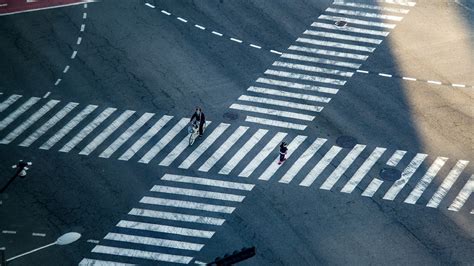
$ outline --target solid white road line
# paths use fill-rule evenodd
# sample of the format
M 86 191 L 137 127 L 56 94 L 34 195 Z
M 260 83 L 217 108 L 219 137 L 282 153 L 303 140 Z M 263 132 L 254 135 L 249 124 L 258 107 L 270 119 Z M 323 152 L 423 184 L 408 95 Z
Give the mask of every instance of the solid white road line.
M 443 166 L 448 159 L 449 158 L 443 157 L 438 157 L 433 163 L 422 178 L 419 181 L 415 187 L 404 201 L 406 203 L 411 204 L 415 204 L 432 181 L 436 176 L 439 171 Z
M 323 28 L 326 29 L 343 31 L 347 32 L 351 32 L 360 34 L 373 35 L 380 36 L 384 36 L 384 37 L 388 36 L 389 32 L 385 31 L 373 30 L 366 29 L 354 27 L 349 26 L 339 27 L 334 24 L 329 24 L 317 22 L 314 22 L 310 25 L 313 27 Z
M 323 108 L 324 107 L 311 105 L 296 103 L 294 102 L 277 100 L 263 97 L 258 97 L 246 95 L 242 95 L 237 99 L 241 101 L 246 101 L 260 103 L 271 105 L 282 106 L 284 107 L 297 109 L 315 112 L 321 112 Z
M 377 147 L 364 162 L 350 179 L 345 185 L 342 189 L 341 192 L 348 193 L 352 193 L 353 191 L 361 181 L 367 174 L 386 150 L 386 148 L 383 148 Z
M 326 46 L 336 48 L 344 49 L 353 50 L 371 53 L 375 50 L 375 47 L 371 47 L 358 45 L 344 44 L 346 43 L 337 42 L 325 41 L 307 38 L 299 38 L 295 41 L 299 42 L 311 44 L 321 46 Z
M 303 74 L 296 73 L 292 72 L 280 71 L 269 69 L 264 72 L 264 74 L 278 76 L 288 78 L 305 80 L 314 82 L 325 83 L 336 85 L 343 85 L 347 82 L 344 80 L 342 80 L 327 78 L 322 77 Z
M 245 197 L 244 196 L 227 193 L 214 192 L 210 191 L 191 189 L 176 187 L 168 186 L 156 185 L 149 191 L 156 192 L 165 193 L 167 194 L 186 195 L 186 196 L 204 198 L 226 201 L 238 202 L 242 202 Z
M 148 163 L 167 145 L 174 139 L 179 132 L 189 124 L 189 119 L 187 118 L 182 118 L 172 129 L 168 131 L 166 135 L 161 138 L 147 153 L 138 161 L 141 163 Z
M 84 155 L 88 155 L 91 153 L 101 144 L 114 132 L 132 115 L 136 112 L 131 110 L 126 110 L 105 129 L 98 135 L 85 147 L 79 152 L 79 154 Z
M 453 211 L 459 211 L 468 199 L 472 193 L 474 189 L 474 175 L 471 175 L 470 179 L 468 180 L 457 196 L 453 202 L 449 207 L 448 210 Z
M 332 98 L 327 97 L 317 96 L 313 95 L 296 93 L 279 90 L 269 89 L 261 87 L 250 86 L 247 90 L 253 92 L 265 94 L 292 98 L 318 102 L 328 103 L 331 99 Z
M 193 215 L 178 213 L 151 210 L 145 209 L 133 208 L 128 214 L 130 215 L 147 217 L 175 221 L 187 222 L 205 224 L 220 226 L 225 222 L 225 219 L 210 217 Z
M 352 63 L 341 61 L 332 60 L 307 56 L 298 55 L 294 54 L 285 53 L 280 57 L 284 58 L 297 60 L 322 64 L 335 65 L 335 66 L 351 68 L 357 69 L 362 65 L 360 64 Z M 297 41 L 299 40 L 300 42 L 307 43 L 312 43 L 312 39 L 300 38 Z
M 310 91 L 314 91 L 331 94 L 337 94 L 338 90 L 338 89 L 331 88 L 318 86 L 315 86 L 304 84 L 292 82 L 282 81 L 273 79 L 263 78 L 258 78 L 256 82 L 261 83 L 278 86 L 297 89 L 305 90 Z
M 85 127 L 67 143 L 58 151 L 63 152 L 68 152 L 70 151 L 77 145 L 87 136 L 97 127 L 103 122 L 113 113 L 116 111 L 116 108 L 107 108 L 102 112 L 91 122 Z
M 177 208 L 181 208 L 199 210 L 211 212 L 224 213 L 231 214 L 236 208 L 232 207 L 210 204 L 193 202 L 191 201 L 186 201 L 169 199 L 153 197 L 149 197 L 145 196 L 140 201 L 140 203 L 172 207 Z
M 111 155 L 115 152 L 133 135 L 148 121 L 155 115 L 152 113 L 145 113 L 137 120 L 126 130 L 111 144 L 99 155 L 99 157 L 104 158 L 110 158 Z
M 412 159 L 412 160 L 402 173 L 401 178 L 394 182 L 390 188 L 386 193 L 383 198 L 383 199 L 388 200 L 394 200 L 395 198 L 408 182 L 427 156 L 427 154 L 419 153 Z
M 268 181 L 276 172 L 280 167 L 281 166 L 276 163 L 276 160 L 279 160 L 279 155 L 278 155 L 275 161 L 272 161 L 265 171 L 260 175 L 259 180 L 263 180 Z M 298 135 L 298 136 L 294 138 L 288 146 L 288 150 L 287 152 L 286 159 L 289 159 L 293 152 L 297 150 L 297 149 L 304 141 L 307 137 L 306 136 Z
M 345 77 L 351 77 L 355 73 L 351 72 L 333 69 L 324 68 L 312 66 L 307 65 L 290 63 L 278 61 L 276 61 L 271 65 L 279 67 L 285 67 L 285 68 L 301 70 L 311 72 L 321 73 L 333 75 L 337 75 Z
M 207 161 L 202 164 L 198 170 L 200 171 L 207 172 L 225 155 L 225 153 L 229 151 L 232 147 L 245 133 L 248 129 L 248 127 L 242 126 L 241 126 L 235 130 L 229 138 L 209 157 Z
M 308 174 L 300 183 L 299 185 L 308 187 L 312 185 L 312 184 L 319 176 L 330 163 L 342 149 L 341 147 L 336 146 L 332 146 L 331 148 L 324 156 L 315 166 Z
M 179 168 L 183 169 L 187 169 L 211 146 L 224 132 L 230 125 L 231 124 L 224 123 L 220 123 L 205 139 L 186 159 L 182 161 L 182 162 L 179 166 Z
M 84 119 L 98 107 L 97 105 L 88 105 L 78 114 L 72 119 L 64 126 L 44 143 L 40 147 L 40 149 L 47 150 L 48 150 L 54 145 L 58 142 L 74 128 Z
M 14 121 L 21 115 L 28 110 L 42 98 L 36 97 L 32 97 L 11 113 L 5 118 L 1 121 L 0 122 L 0 131 L 4 129 L 11 123 Z
M 172 240 L 159 238 L 146 237 L 133 235 L 122 234 L 116 233 L 109 233 L 103 238 L 107 240 L 125 242 L 139 244 L 164 247 L 184 250 L 188 250 L 197 251 L 201 250 L 204 245 L 203 244 L 199 244 L 188 242 Z
M 194 237 L 207 238 L 211 238 L 215 232 L 211 231 L 194 229 L 179 227 L 156 224 L 147 223 L 130 221 L 125 220 L 121 220 L 116 226 L 118 227 L 125 228 L 140 230 L 150 231 L 157 232 L 187 236 Z
M 306 126 L 307 125 L 293 123 L 276 120 L 269 119 L 251 116 L 246 116 L 246 117 L 245 121 L 248 122 L 278 127 L 293 129 L 300 130 L 305 130 Z
M 353 41 L 369 43 L 374 44 L 379 44 L 383 41 L 381 39 L 377 39 L 362 37 L 350 35 L 340 34 L 329 32 L 306 30 L 303 34 L 322 37 L 327 38 L 337 39 Z
M 362 196 L 368 197 L 372 197 L 379 188 L 383 182 L 382 180 L 375 178 L 374 178 L 364 191 L 362 194 Z
M 228 108 L 244 111 L 259 113 L 276 116 L 284 117 L 302 120 L 308 121 L 312 121 L 315 117 L 314 116 L 297 113 L 293 112 L 276 110 L 276 109 L 263 108 L 254 106 L 239 104 L 233 104 Z
M 384 11 L 392 12 L 397 13 L 408 14 L 409 10 L 408 9 L 396 8 L 386 7 L 375 5 L 359 4 L 361 3 L 346 2 L 338 0 L 333 2 L 333 5 L 339 5 L 353 7 L 357 8 L 370 9 Z
M 354 146 L 354 147 L 341 162 L 325 181 L 321 186 L 320 189 L 327 190 L 331 190 L 333 187 L 341 177 L 352 164 L 356 158 L 360 155 L 361 152 L 365 149 L 366 145 L 362 145 L 358 144 Z
M 464 160 L 459 160 L 449 173 L 432 197 L 426 206 L 429 207 L 433 208 L 437 208 L 446 195 L 457 180 L 460 175 L 469 162 Z
M 336 21 L 345 21 L 352 24 L 357 24 L 366 26 L 379 27 L 392 29 L 396 27 L 396 25 L 394 24 L 385 23 L 372 21 L 367 20 L 363 20 L 350 18 L 338 16 L 326 15 L 322 14 L 317 18 L 327 20 L 338 22 Z
M 30 127 L 37 121 L 42 117 L 57 104 L 59 103 L 59 100 L 50 100 L 43 106 L 26 120 L 17 127 L 1 140 L 0 139 L 0 144 L 9 144 Z
M 194 184 L 209 186 L 217 187 L 234 189 L 239 190 L 251 191 L 255 185 L 251 184 L 241 183 L 235 182 L 218 180 L 203 178 L 194 177 L 179 175 L 165 174 L 162 178 L 162 180 Z
M 268 131 L 268 130 L 263 129 L 259 129 L 233 156 L 219 172 L 219 174 L 228 175 L 243 158 L 249 153 L 251 149 L 255 147 L 256 145 L 261 139 Z
M 134 264 L 123 263 L 112 261 L 108 261 L 92 259 L 85 258 L 79 262 L 79 266 L 133 266 L 137 264 Z
M 272 151 L 276 150 L 275 149 L 278 145 L 284 138 L 287 134 L 288 133 L 278 132 L 255 157 L 241 172 L 238 176 L 243 177 L 249 177 L 254 171 Z
M 356 54 L 352 53 L 341 52 L 329 50 L 327 50 L 319 49 L 293 45 L 288 48 L 289 50 L 298 51 L 309 53 L 318 54 L 328 56 L 341 57 L 359 60 L 365 60 L 369 57 L 365 55 Z
M 144 145 L 150 141 L 150 139 L 158 133 L 173 117 L 173 116 L 164 115 L 163 117 L 162 117 L 143 135 L 124 153 L 119 157 L 119 160 L 127 161 L 135 155 L 135 153 L 139 151 Z
M 91 252 L 120 256 L 130 257 L 160 261 L 175 263 L 188 264 L 194 257 L 175 255 L 167 254 L 140 250 L 123 248 L 116 247 L 112 247 L 100 245 L 96 245 Z
M 0 112 L 2 112 L 8 108 L 8 107 L 14 103 L 19 99 L 23 96 L 22 95 L 18 95 L 14 94 L 10 96 L 0 104 Z
M 325 143 L 328 139 L 318 138 L 305 150 L 305 151 L 297 160 L 285 174 L 279 181 L 281 183 L 289 184 L 302 168 L 317 152 Z
M 342 9 L 334 8 L 328 8 L 324 11 L 328 12 L 354 16 L 359 16 L 371 18 L 376 18 L 385 20 L 400 21 L 404 18 L 403 17 L 397 16 L 374 13 L 358 11 Z

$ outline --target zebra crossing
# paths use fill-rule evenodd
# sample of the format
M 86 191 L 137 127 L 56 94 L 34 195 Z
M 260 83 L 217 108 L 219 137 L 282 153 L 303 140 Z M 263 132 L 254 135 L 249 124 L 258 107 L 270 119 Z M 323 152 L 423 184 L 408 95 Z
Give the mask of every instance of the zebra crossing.
M 58 100 L 40 99 L 36 97 L 26 98 L 20 95 L 0 96 L 0 111 L 0 145 L 10 144 L 45 150 L 55 150 L 65 153 L 76 153 L 82 156 L 96 156 L 100 158 L 137 162 L 144 164 L 157 164 L 161 166 L 196 170 L 204 174 L 253 178 L 258 182 L 275 180 L 282 184 L 295 184 L 303 187 L 316 187 L 320 189 L 350 193 L 359 190 L 364 197 L 378 197 L 388 201 L 397 201 L 434 208 L 448 204 L 451 211 L 460 211 L 466 204 L 472 192 L 473 184 L 468 160 L 455 161 L 445 157 L 432 158 L 426 154 L 357 144 L 350 149 L 339 147 L 331 140 L 266 129 L 208 121 L 205 136 L 193 146 L 189 146 L 186 127 L 189 122 L 188 118 L 176 118 L 172 116 L 129 110 L 122 111 L 112 107 L 100 107 L 96 105 L 83 105 L 73 102 L 63 103 Z M 384 180 L 378 175 L 381 168 L 396 168 L 402 173 L 397 181 Z M 276 164 L 278 156 L 278 145 L 283 141 L 290 143 L 286 162 L 280 166 Z
M 379 1 L 373 4 L 366 4 L 355 1 L 335 0 L 301 36 L 284 52 L 280 56 L 263 75 L 256 80 L 256 84 L 248 88 L 246 93 L 240 96 L 236 102 L 230 105 L 230 109 L 244 113 L 246 122 L 283 128 L 302 130 L 306 129 L 307 123 L 316 119 L 318 114 L 332 98 L 347 82 L 368 58 L 391 32 L 415 4 L 414 2 L 400 1 Z
M 227 216 L 232 214 L 238 204 L 242 202 L 255 185 L 248 183 L 179 175 L 166 174 L 162 177 L 159 185 L 154 185 L 146 195 L 141 199 L 136 207 L 132 208 L 124 218 L 118 222 L 112 231 L 107 233 L 103 239 L 94 247 L 89 255 L 81 261 L 78 265 L 123 265 L 144 264 L 144 262 L 161 263 L 166 262 L 180 264 L 188 264 L 193 260 L 193 256 L 203 248 L 205 244 L 215 233 L 219 226 L 223 224 Z

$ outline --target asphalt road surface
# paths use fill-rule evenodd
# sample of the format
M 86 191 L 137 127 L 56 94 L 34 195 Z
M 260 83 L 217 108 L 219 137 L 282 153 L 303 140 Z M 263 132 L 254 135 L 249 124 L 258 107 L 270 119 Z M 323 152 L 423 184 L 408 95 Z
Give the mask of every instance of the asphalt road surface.
M 192 264 L 210 261 L 244 247 L 255 246 L 258 254 L 241 265 L 472 265 L 474 245 L 474 139 L 473 7 L 469 1 L 429 0 L 416 1 L 230 1 L 123 1 L 99 2 L 0 16 L 0 185 L 5 184 L 15 171 L 10 167 L 21 159 L 33 162 L 25 178 L 17 178 L 0 197 L 0 246 L 9 258 L 55 241 L 57 237 L 67 232 L 80 232 L 81 239 L 65 247 L 56 245 L 12 261 L 9 265 L 145 265 Z M 196 105 L 203 108 L 208 123 L 204 136 L 189 147 L 187 125 Z M 290 143 L 285 163 L 278 165 L 278 145 L 283 141 Z

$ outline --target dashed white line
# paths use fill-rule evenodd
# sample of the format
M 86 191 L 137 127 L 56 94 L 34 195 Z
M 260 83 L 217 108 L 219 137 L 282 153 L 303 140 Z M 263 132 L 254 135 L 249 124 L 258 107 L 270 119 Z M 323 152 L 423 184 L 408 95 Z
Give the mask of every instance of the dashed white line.
M 194 26 L 197 28 L 202 29 L 200 30 L 205 30 L 205 27 L 201 26 L 202 25 L 195 24 Z
M 230 38 L 230 40 L 231 40 L 238 43 L 242 43 L 242 40 L 237 39 L 233 38 Z
M 356 72 L 368 74 L 369 72 L 370 71 L 360 70 L 356 70 Z
M 82 41 L 82 37 L 78 37 L 76 44 L 79 45 L 80 45 Z
M 64 68 L 63 73 L 67 73 L 70 67 L 69 65 L 68 65 Z
M 37 233 L 33 232 L 32 235 L 33 236 L 41 237 L 45 237 L 47 235 L 43 233 Z
M 43 97 L 43 98 L 47 98 L 51 93 L 52 92 L 47 92 Z
M 180 17 L 179 17 L 177 17 L 177 19 L 185 23 L 189 22 L 185 19 Z
M 77 51 L 73 51 L 72 56 L 71 54 L 71 59 L 74 59 L 76 57 L 77 53 Z
M 271 53 L 276 53 L 274 54 L 282 55 L 282 53 L 278 51 L 274 50 L 270 50 Z
M 406 77 L 402 77 L 403 81 L 404 80 L 416 81 L 417 79 L 416 78 Z
M 145 3 L 145 5 L 149 7 L 154 9 L 155 7 L 155 6 L 149 3 Z
M 164 10 L 161 10 L 161 14 L 162 13 L 169 16 L 170 15 L 172 14 Z
M 55 83 L 54 85 L 56 86 L 60 84 L 58 83 L 60 83 L 62 79 L 58 78 Z
M 252 44 L 248 45 L 250 46 L 257 49 L 261 49 L 263 47 L 256 45 Z
M 85 10 L 88 6 L 88 4 L 86 2 L 84 5 Z
M 379 76 L 388 77 L 392 77 L 392 75 L 390 74 L 382 73 L 378 73 Z
M 442 83 L 438 81 L 436 81 L 428 80 L 427 82 L 431 84 L 441 85 Z
M 81 24 L 81 26 L 80 31 L 83 32 L 84 32 L 85 28 L 85 24 Z
M 453 84 L 455 83 L 451 84 L 453 87 L 460 87 L 465 88 L 466 86 L 467 85 L 459 84 Z
M 218 36 L 221 36 L 222 38 L 223 34 L 215 31 L 212 31 L 212 34 L 214 34 Z
M 18 232 L 14 231 L 8 230 L 3 230 L 2 233 L 5 234 L 15 234 Z
M 85 242 L 97 244 L 101 241 L 90 239 Z
M 83 19 L 87 19 L 87 13 L 85 11 L 83 14 Z

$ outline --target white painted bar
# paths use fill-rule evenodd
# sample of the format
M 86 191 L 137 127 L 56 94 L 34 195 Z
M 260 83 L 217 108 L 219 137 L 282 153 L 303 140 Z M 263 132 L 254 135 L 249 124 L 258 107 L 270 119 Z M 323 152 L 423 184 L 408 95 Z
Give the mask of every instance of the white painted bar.
M 167 145 L 174 139 L 178 133 L 189 124 L 189 118 L 182 118 L 172 129 L 168 131 L 166 135 L 159 140 L 139 161 L 141 163 L 148 163 Z
M 233 194 L 208 191 L 192 189 L 168 186 L 156 185 L 149 191 L 169 194 L 184 195 L 194 197 L 213 199 L 225 201 L 242 202 L 245 197 L 240 195 Z
M 142 236 L 122 234 L 116 233 L 109 233 L 103 238 L 107 240 L 125 242 L 139 244 L 164 247 L 184 250 L 188 250 L 197 251 L 201 250 L 204 245 L 195 243 L 158 238 L 146 237 Z
M 264 74 L 278 76 L 288 78 L 305 80 L 314 82 L 325 83 L 336 85 L 340 85 L 341 86 L 345 84 L 347 82 L 344 80 L 334 79 L 330 78 L 326 78 L 322 77 L 303 74 L 296 73 L 292 72 L 281 71 L 273 70 L 269 69 L 264 72 Z
M 406 203 L 411 204 L 415 204 L 432 181 L 436 176 L 439 171 L 444 165 L 448 158 L 444 157 L 437 157 L 437 158 L 430 167 L 425 174 L 420 180 L 415 187 L 404 201 Z
M 396 150 L 392 156 L 389 159 L 386 164 L 393 167 L 397 166 L 401 159 L 403 158 L 407 151 L 400 150 Z
M 10 143 L 14 140 L 21 134 L 29 128 L 38 120 L 42 117 L 48 112 L 56 105 L 59 103 L 59 100 L 50 100 L 43 106 L 26 120 L 17 127 L 1 140 L 0 139 L 0 144 L 8 144 Z
M 374 178 L 364 191 L 362 194 L 362 196 L 368 197 L 372 197 L 379 188 L 383 182 L 382 180 L 375 178 Z
M 280 167 L 281 166 L 276 163 L 277 160 L 279 160 L 279 154 L 274 162 L 273 160 L 270 164 L 262 174 L 261 176 L 260 174 L 259 180 L 263 180 L 268 181 L 276 172 Z M 298 135 L 291 143 L 289 143 L 287 152 L 286 159 L 289 159 L 293 152 L 297 150 L 297 149 L 304 141 L 307 137 L 307 136 Z
M 155 115 L 152 113 L 145 113 L 136 121 L 111 144 L 99 155 L 99 157 L 104 158 L 110 158 L 112 155 L 114 153 L 132 136 L 148 121 Z
M 246 101 L 265 104 L 272 105 L 280 106 L 290 108 L 303 110 L 308 111 L 317 112 L 321 112 L 323 108 L 324 107 L 318 106 L 310 105 L 293 102 L 288 101 L 284 101 L 273 99 L 262 97 L 258 97 L 246 95 L 242 95 L 237 99 L 241 101 Z
M 240 127 L 236 129 L 228 139 L 210 156 L 207 161 L 200 166 L 199 171 L 208 172 L 233 146 L 243 135 L 248 129 L 248 127 L 242 126 L 240 126 Z
M 145 209 L 133 208 L 128 214 L 130 215 L 147 217 L 167 220 L 187 222 L 205 224 L 221 226 L 225 221 L 225 219 L 210 217 L 193 215 L 178 213 L 151 210 Z
M 308 174 L 300 183 L 299 185 L 302 186 L 308 187 L 312 185 L 312 184 L 337 155 L 342 149 L 341 147 L 336 146 L 332 146 L 331 148 L 324 156 L 315 166 Z
M 357 144 L 354 147 L 341 162 L 325 181 L 321 186 L 320 189 L 327 190 L 331 190 L 340 178 L 352 164 L 356 158 L 360 155 L 361 152 L 365 149 L 366 145 Z
M 85 127 L 67 143 L 58 151 L 63 152 L 69 152 L 94 130 L 97 127 L 103 122 L 113 113 L 116 111 L 116 108 L 107 108 L 102 112 L 91 122 Z
M 259 129 L 239 150 L 239 151 L 234 154 L 233 156 L 219 172 L 219 174 L 226 175 L 228 175 L 245 156 L 249 153 L 252 148 L 254 148 L 261 139 L 268 131 L 268 130 L 263 129 Z
M 202 230 L 171 226 L 164 225 L 139 222 L 130 221 L 122 220 L 115 226 L 119 227 L 140 230 L 151 231 L 164 233 L 180 235 L 194 237 L 207 238 L 211 238 L 215 232 L 211 231 Z
M 14 103 L 23 96 L 21 95 L 14 94 L 10 96 L 5 100 L 1 103 L 0 104 L 0 112 L 2 112 L 8 108 L 8 107 Z
M 153 197 L 149 197 L 145 196 L 140 201 L 140 203 L 171 207 L 180 208 L 199 210 L 213 212 L 221 213 L 225 213 L 230 214 L 236 209 L 233 207 L 223 206 L 219 205 L 200 203 L 189 201 L 176 200 Z
M 246 116 L 246 117 L 245 121 L 248 122 L 278 127 L 293 129 L 300 130 L 304 130 L 307 126 L 305 125 L 287 122 L 276 120 L 269 119 L 251 116 Z
M 70 102 L 59 111 L 39 128 L 33 133 L 26 138 L 23 142 L 18 145 L 24 147 L 29 147 L 34 142 L 43 135 L 51 128 L 55 125 L 77 106 L 80 104 L 74 102 Z
M 28 110 L 42 98 L 36 97 L 31 97 L 19 107 L 0 122 L 0 131 L 4 129 L 21 115 Z
M 366 52 L 371 53 L 375 50 L 375 47 L 364 46 L 358 45 L 347 44 L 339 42 L 324 41 L 320 40 L 305 38 L 298 38 L 296 41 L 298 42 L 307 43 L 320 46 L 325 46 L 343 49 L 353 50 Z
M 464 160 L 459 160 L 449 173 L 432 197 L 426 206 L 429 207 L 433 208 L 437 208 L 446 195 L 457 180 L 460 175 L 469 162 Z
M 365 55 L 356 54 L 352 53 L 340 52 L 336 51 L 319 49 L 300 46 L 292 45 L 287 49 L 295 51 L 299 51 L 309 53 L 318 54 L 328 56 L 341 57 L 359 60 L 365 60 L 369 57 Z
M 453 211 L 459 211 L 468 199 L 472 193 L 474 189 L 474 175 L 471 175 L 470 179 L 468 180 L 455 199 L 449 207 L 448 210 Z
M 300 70 L 311 72 L 321 73 L 333 75 L 337 75 L 345 77 L 353 77 L 351 76 L 355 73 L 354 72 L 344 71 L 341 70 L 324 68 L 312 66 L 307 65 L 290 63 L 278 61 L 275 61 L 272 65 L 274 66 L 283 67 L 291 69 L 295 69 Z
M 293 112 L 276 110 L 276 109 L 265 108 L 247 105 L 239 104 L 233 104 L 228 108 L 239 110 L 251 112 L 259 113 L 276 116 L 284 117 L 302 120 L 306 121 L 310 121 L 314 120 L 315 117 L 310 115 L 302 114 Z
M 286 173 L 279 181 L 281 183 L 289 184 L 302 168 L 317 152 L 325 143 L 328 139 L 318 138 L 305 150 L 305 151 L 297 160 Z
M 235 182 L 218 180 L 203 178 L 194 177 L 179 175 L 165 174 L 162 178 L 162 180 L 178 182 L 184 183 L 188 183 L 201 185 L 217 187 L 234 189 L 239 190 L 251 191 L 255 185 L 251 184 L 241 183 Z
M 265 94 L 278 96 L 292 98 L 305 100 L 310 101 L 328 103 L 331 99 L 332 98 L 306 94 L 296 93 L 279 90 L 270 89 L 261 87 L 250 86 L 247 90 L 253 92 Z
M 116 119 L 105 129 L 98 135 L 85 147 L 79 152 L 79 154 L 84 155 L 88 155 L 91 153 L 101 144 L 114 132 L 132 115 L 136 112 L 128 109 L 127 111 L 125 111 Z
M 379 44 L 383 41 L 380 39 L 376 39 L 364 37 L 355 36 L 351 35 L 340 34 L 329 32 L 306 30 L 303 34 L 327 38 L 337 39 L 353 41 L 369 43 L 374 44 Z
M 360 34 L 373 35 L 386 37 L 390 33 L 386 31 L 372 30 L 354 27 L 349 26 L 339 27 L 334 24 L 329 24 L 317 22 L 315 22 L 311 24 L 312 27 L 325 28 L 323 29 L 338 30 L 340 31 L 351 32 Z
M 318 17 L 320 19 L 328 20 L 336 22 L 339 21 L 345 21 L 352 24 L 357 24 L 366 26 L 377 27 L 393 29 L 397 26 L 394 24 L 378 22 L 351 18 L 338 16 L 327 15 L 323 14 Z
M 391 15 L 387 15 L 375 13 L 366 12 L 351 10 L 342 9 L 334 8 L 327 8 L 325 11 L 327 12 L 343 14 L 345 15 L 358 16 L 373 18 L 396 21 L 400 21 L 404 18 L 403 17 Z
M 79 266 L 133 266 L 137 264 L 134 264 L 123 263 L 112 261 L 108 261 L 92 259 L 85 258 L 79 262 Z
M 254 158 L 241 172 L 238 176 L 243 177 L 249 177 L 256 169 L 269 155 L 281 142 L 287 134 L 288 133 L 278 132 Z
M 231 124 L 224 123 L 220 123 L 202 143 L 179 165 L 179 168 L 183 169 L 187 169 L 211 146 L 224 132 L 230 125 Z
M 378 147 L 374 149 L 374 150 L 359 168 L 342 189 L 341 192 L 348 193 L 352 193 L 353 191 L 362 180 L 367 174 L 386 150 L 386 148 L 382 148 Z
M 408 182 L 412 176 L 416 171 L 422 163 L 427 156 L 427 154 L 419 153 L 412 159 L 412 160 L 402 173 L 401 178 L 394 182 L 390 188 L 386 193 L 383 198 L 383 199 L 388 200 L 394 200 L 395 198 L 398 194 Z
M 409 10 L 407 9 L 397 8 L 385 7 L 381 6 L 364 4 L 351 2 L 339 1 L 335 1 L 334 0 L 333 5 L 338 5 L 351 7 L 376 10 L 391 12 L 396 13 L 408 14 Z
M 285 53 L 280 56 L 283 58 L 316 63 L 322 64 L 335 65 L 335 66 L 351 68 L 358 69 L 361 65 L 361 64 L 345 62 L 343 61 L 339 61 L 321 58 L 306 56 L 299 55 L 293 54 Z M 303 43 L 312 43 L 312 39 L 300 38 L 296 40 Z
M 150 139 L 158 133 L 173 117 L 173 116 L 164 115 L 143 135 L 123 154 L 119 157 L 119 160 L 127 161 L 135 155 L 135 153 L 139 151 L 144 145 L 150 141 Z
M 416 5 L 416 2 L 412 2 L 404 0 L 377 0 L 377 2 L 392 4 L 406 6 L 412 7 Z
M 96 245 L 91 252 L 98 253 L 113 255 L 118 256 L 131 257 L 158 261 L 162 261 L 174 263 L 188 264 L 194 257 L 175 255 L 167 254 L 140 250 L 124 248 L 104 246 L 105 245 Z
M 78 114 L 72 119 L 64 126 L 54 135 L 48 139 L 45 143 L 41 145 L 39 149 L 48 150 L 58 142 L 73 129 L 84 119 L 98 107 L 97 105 L 88 105 Z
M 298 83 L 292 82 L 282 81 L 273 79 L 263 78 L 258 78 L 256 82 L 261 83 L 278 86 L 297 89 L 305 90 L 310 91 L 315 91 L 325 93 L 333 94 L 337 94 L 338 90 L 339 89 L 330 88 L 326 87 L 316 86 Z

